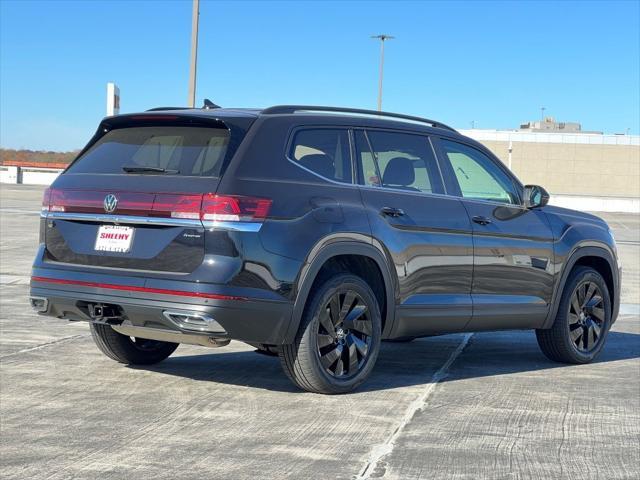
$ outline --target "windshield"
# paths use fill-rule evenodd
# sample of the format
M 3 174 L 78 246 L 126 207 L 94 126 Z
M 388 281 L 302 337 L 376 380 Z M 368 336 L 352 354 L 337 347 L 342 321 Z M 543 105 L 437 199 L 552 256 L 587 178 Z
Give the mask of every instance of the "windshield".
M 105 134 L 86 152 L 69 167 L 67 173 L 120 174 L 132 173 L 139 174 L 163 174 L 193 176 L 219 176 L 229 146 L 229 130 L 222 128 L 178 126 L 145 126 L 115 129 Z

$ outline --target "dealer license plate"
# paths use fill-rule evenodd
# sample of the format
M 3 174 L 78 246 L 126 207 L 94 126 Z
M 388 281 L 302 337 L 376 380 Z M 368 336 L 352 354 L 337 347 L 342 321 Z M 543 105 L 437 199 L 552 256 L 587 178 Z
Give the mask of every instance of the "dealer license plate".
M 94 249 L 97 251 L 101 251 L 125 253 L 129 252 L 131 246 L 134 233 L 134 228 L 125 226 L 113 225 L 103 225 L 99 227 Z

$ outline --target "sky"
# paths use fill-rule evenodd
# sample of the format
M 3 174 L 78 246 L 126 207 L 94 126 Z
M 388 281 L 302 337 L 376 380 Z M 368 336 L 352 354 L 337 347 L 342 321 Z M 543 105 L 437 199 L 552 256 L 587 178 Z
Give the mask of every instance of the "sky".
M 638 134 L 640 130 L 640 1 L 432 2 L 330 2 L 226 2 L 201 0 L 196 104 L 207 98 L 222 106 L 261 107 L 278 104 L 306 104 L 376 108 L 380 44 L 370 36 L 382 33 L 396 36 L 386 43 L 383 109 L 432 118 L 461 128 L 514 129 L 524 122 L 541 118 L 541 108 L 559 121 L 581 121 L 584 130 Z M 192 1 L 34 1 L 0 0 L 0 147 L 64 151 L 84 147 L 106 111 L 106 82 L 115 81 L 121 92 L 121 114 L 161 106 L 187 105 Z

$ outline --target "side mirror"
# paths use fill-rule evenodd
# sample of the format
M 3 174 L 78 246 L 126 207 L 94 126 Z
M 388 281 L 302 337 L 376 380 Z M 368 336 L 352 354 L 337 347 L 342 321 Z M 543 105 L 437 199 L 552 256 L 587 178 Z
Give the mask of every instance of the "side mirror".
M 549 193 L 542 187 L 537 185 L 526 185 L 524 188 L 524 206 L 529 209 L 543 207 L 548 204 L 550 197 Z

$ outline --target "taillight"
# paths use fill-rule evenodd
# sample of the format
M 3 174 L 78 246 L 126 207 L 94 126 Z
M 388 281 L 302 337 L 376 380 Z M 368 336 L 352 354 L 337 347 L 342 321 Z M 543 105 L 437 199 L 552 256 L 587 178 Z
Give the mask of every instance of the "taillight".
M 273 200 L 268 199 L 244 196 L 221 195 L 205 194 L 202 201 L 201 218 L 204 221 L 219 221 L 246 222 L 264 220 L 267 216 Z
M 196 194 L 158 194 L 148 193 L 114 192 L 116 201 L 109 204 L 105 202 L 111 192 L 78 190 L 63 190 L 47 188 L 43 195 L 42 208 L 43 212 L 96 213 L 119 215 L 150 216 L 154 217 L 199 220 L 207 221 L 246 222 L 262 221 L 267 217 L 272 203 L 270 199 L 234 195 Z
M 49 194 L 48 203 L 48 207 L 47 211 L 52 212 L 87 213 L 106 213 L 122 215 L 138 215 L 147 216 L 152 210 L 155 195 L 147 193 L 114 192 L 115 201 L 109 204 L 105 203 L 106 197 L 113 192 L 81 190 L 62 190 L 51 188 Z M 112 206 L 112 210 L 108 209 Z
M 49 194 L 48 211 L 53 212 L 65 212 L 65 203 L 64 192 L 60 190 L 54 189 L 50 189 Z
M 152 215 L 156 216 L 187 219 L 200 219 L 202 199 L 202 195 L 185 195 L 159 194 L 155 198 L 152 210 Z
M 49 211 L 50 199 L 51 189 L 52 188 L 48 187 L 44 190 L 43 194 L 41 210 L 45 213 Z

